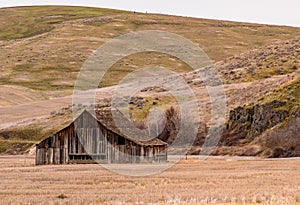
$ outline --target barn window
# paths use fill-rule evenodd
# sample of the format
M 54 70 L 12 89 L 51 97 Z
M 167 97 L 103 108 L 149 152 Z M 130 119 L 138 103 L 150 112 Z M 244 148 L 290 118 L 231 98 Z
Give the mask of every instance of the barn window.
M 119 137 L 118 140 L 118 145 L 125 145 L 125 138 L 121 137 Z

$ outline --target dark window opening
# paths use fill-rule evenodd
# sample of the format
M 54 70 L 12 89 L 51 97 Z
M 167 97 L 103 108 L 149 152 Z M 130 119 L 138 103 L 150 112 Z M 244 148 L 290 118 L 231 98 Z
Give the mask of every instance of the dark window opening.
M 118 145 L 125 145 L 125 138 L 121 137 L 119 137 L 118 140 Z

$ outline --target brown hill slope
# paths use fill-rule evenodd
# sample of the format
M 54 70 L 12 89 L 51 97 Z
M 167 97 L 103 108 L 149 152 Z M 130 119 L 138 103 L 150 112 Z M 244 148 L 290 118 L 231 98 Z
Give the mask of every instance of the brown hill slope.
M 243 82 L 247 82 L 255 80 L 264 78 L 268 78 L 275 75 L 282 75 L 295 72 L 299 69 L 300 61 L 300 38 L 298 37 L 285 41 L 279 41 L 258 49 L 255 49 L 245 53 L 239 54 L 235 56 L 228 58 L 216 64 L 223 76 L 226 83 Z
M 299 61 L 300 57 L 300 39 L 297 37 L 290 40 L 273 43 L 259 49 L 255 49 L 248 52 L 239 54 L 220 62 L 216 63 L 216 67 L 220 70 L 221 76 L 225 83 L 225 87 L 236 86 L 241 88 L 230 89 L 226 89 L 227 99 L 229 111 L 226 126 L 223 132 L 219 146 L 215 153 L 216 154 L 249 155 L 259 155 L 273 157 L 300 156 L 300 136 L 298 133 L 300 129 L 298 124 L 299 118 L 300 93 L 299 84 L 300 75 L 298 69 L 300 65 Z M 202 135 L 198 140 L 198 144 L 204 141 L 203 137 L 207 135 Z M 194 78 L 191 74 L 190 78 Z
M 300 34 L 299 28 L 262 25 L 190 18 L 136 13 L 135 14 L 126 12 L 102 9 L 73 7 L 23 7 L 19 8 L 9 8 L 1 9 L 0 18 L 1 25 L 0 44 L 1 51 L 0 56 L 0 84 L 22 86 L 39 91 L 50 97 L 70 95 L 77 75 L 83 63 L 92 52 L 107 41 L 115 37 L 132 31 L 151 30 L 163 30 L 178 34 L 189 39 L 203 48 L 212 60 L 219 61 L 231 56 L 280 40 L 290 39 Z M 142 54 L 130 58 L 135 60 L 131 63 L 128 58 L 116 64 L 112 70 L 113 77 L 118 79 L 133 69 L 145 64 L 148 58 L 154 59 L 156 56 L 159 60 L 152 63 L 159 64 L 166 62 L 166 67 L 172 67 L 181 71 L 188 69 L 184 66 L 176 66 L 177 61 L 170 61 L 168 56 L 161 59 L 157 55 Z M 109 75 L 103 86 L 115 84 L 119 81 L 113 81 Z

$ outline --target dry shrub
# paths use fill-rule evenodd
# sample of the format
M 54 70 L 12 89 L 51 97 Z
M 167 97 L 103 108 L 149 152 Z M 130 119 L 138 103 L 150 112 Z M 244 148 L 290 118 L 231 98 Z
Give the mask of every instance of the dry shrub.
M 299 133 L 300 131 L 300 118 L 295 118 L 291 120 L 290 120 L 287 125 L 277 127 L 271 130 L 265 134 L 260 142 L 266 148 L 271 150 L 271 152 L 267 153 L 267 157 L 299 157 L 300 155 L 300 137 Z
M 159 137 L 159 139 L 160 139 L 168 143 L 168 144 L 172 144 L 173 142 L 176 138 L 178 134 L 180 127 L 180 119 L 181 121 L 179 109 L 176 107 L 171 106 L 171 107 L 166 110 L 165 113 L 165 126 L 162 132 Z

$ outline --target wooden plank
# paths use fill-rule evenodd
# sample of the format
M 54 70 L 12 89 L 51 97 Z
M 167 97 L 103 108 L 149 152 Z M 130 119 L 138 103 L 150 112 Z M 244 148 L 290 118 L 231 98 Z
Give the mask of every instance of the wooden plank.
M 107 163 L 111 163 L 112 162 L 111 159 L 111 146 L 110 142 L 107 142 Z
M 71 138 L 72 142 L 71 145 L 72 143 L 72 153 L 76 153 L 76 143 L 77 139 L 76 138 L 76 134 L 75 130 L 72 130 L 72 134 Z
M 67 139 L 68 137 L 67 142 L 67 144 L 68 154 L 71 146 L 70 145 L 70 127 L 68 127 L 67 130 Z
M 89 152 L 90 154 L 93 153 L 93 144 L 94 146 L 93 139 L 94 139 L 93 134 L 93 128 L 88 128 L 87 137 L 88 135 L 89 147 Z
M 72 149 L 71 140 L 71 138 L 72 134 L 71 136 L 72 131 L 71 133 L 72 129 L 71 130 L 72 126 L 71 125 L 68 129 L 68 153 L 70 153 Z
M 53 148 L 48 148 L 47 153 L 48 151 L 48 163 L 46 164 L 53 164 Z
M 94 131 L 95 129 L 94 128 L 90 128 L 90 139 L 91 137 L 90 141 L 91 145 L 90 146 L 90 151 L 91 155 L 93 153 L 95 153 L 95 144 Z
M 64 155 L 65 153 L 64 159 L 65 159 L 64 163 L 67 164 L 69 163 L 69 159 L 68 150 L 67 148 L 64 148 Z
M 69 153 L 73 153 L 74 149 L 73 145 L 74 141 L 73 128 L 70 128 L 70 132 L 69 141 L 70 145 L 69 149 Z
M 119 145 L 120 152 L 119 155 L 120 155 L 119 158 L 120 159 L 119 162 L 121 163 L 125 163 L 126 162 L 125 157 L 125 145 Z
M 105 153 L 103 147 L 104 142 L 102 141 L 100 141 L 99 144 L 99 153 Z
M 44 164 L 48 164 L 48 149 L 45 145 L 44 152 Z
M 66 156 L 65 151 L 66 151 L 65 148 L 60 148 L 60 164 L 65 164 L 65 160 L 66 162 L 65 157 Z
M 99 153 L 100 149 L 99 151 L 99 128 L 97 128 L 94 130 L 95 142 L 95 149 L 94 153 L 97 153 L 95 154 Z
M 36 154 L 35 161 L 35 165 L 39 165 L 39 159 L 38 161 L 39 155 L 39 149 L 37 145 L 36 146 Z
M 92 151 L 91 146 L 92 148 L 92 143 L 91 142 L 92 136 L 90 134 L 91 129 L 90 128 L 86 128 L 87 142 L 87 153 L 89 153 L 89 155 Z
M 103 140 L 104 138 L 103 142 L 103 146 L 102 146 L 104 154 L 105 153 L 107 153 L 107 132 L 105 128 L 103 131 L 104 135 Z
M 115 143 L 114 136 L 112 133 L 111 138 L 111 160 L 114 164 L 115 160 L 115 148 L 114 147 Z
M 149 162 L 152 162 L 153 160 L 153 147 L 149 147 L 149 155 L 148 153 L 149 158 Z
M 82 136 L 81 140 L 82 148 L 82 153 L 88 153 L 86 152 L 87 142 L 87 137 L 86 133 L 87 129 L 85 128 L 81 128 L 81 138 Z
M 153 150 L 153 161 L 154 161 L 158 160 L 156 158 L 157 156 L 156 151 L 156 147 L 154 145 Z
M 167 150 L 167 145 L 165 145 L 164 148 L 165 157 L 165 161 L 169 160 L 167 158 L 168 155 Z
M 45 148 L 40 148 L 40 157 L 41 155 L 40 160 L 40 164 L 42 165 L 46 164 L 46 159 Z
M 80 129 L 77 129 L 77 142 L 78 152 L 77 153 L 81 154 L 82 152 L 82 143 L 81 145 L 82 141 L 82 129 L 78 128 Z
M 53 156 L 54 154 L 53 160 L 53 164 L 60 164 L 60 148 L 54 148 L 54 152 Z
M 131 152 L 132 156 L 132 163 L 136 163 L 136 146 L 133 146 L 132 149 L 132 154 Z
M 88 150 L 90 154 L 93 153 L 93 139 L 92 130 L 93 132 L 92 128 L 87 128 L 87 134 L 88 146 Z
M 140 161 L 141 163 L 144 162 L 144 148 L 145 147 L 141 146 L 140 151 Z
M 60 148 L 60 143 L 58 134 L 56 134 L 55 137 L 55 148 Z
M 69 163 L 69 154 L 68 156 L 69 152 L 69 132 L 66 132 L 65 138 L 64 141 L 64 145 L 65 153 L 64 160 L 65 158 L 64 163 L 67 164 Z
M 65 142 L 66 144 L 65 138 L 66 132 L 64 131 L 63 130 L 60 134 L 59 141 L 60 139 L 60 164 L 65 164 L 65 155 L 66 157 L 65 152 Z
M 36 158 L 35 162 L 36 160 L 36 165 L 41 165 L 41 154 L 39 146 L 36 146 Z
M 88 128 L 87 131 L 87 136 L 89 144 L 88 149 L 90 154 L 93 153 L 93 147 L 94 143 L 93 142 L 93 128 Z
M 114 148 L 115 152 L 115 163 L 120 163 L 120 147 L 116 145 L 115 146 Z
M 55 144 L 56 146 L 55 141 L 55 135 L 52 136 L 52 140 L 51 147 L 54 148 L 55 148 Z
M 145 153 L 144 161 L 147 162 L 151 161 L 150 160 L 149 155 L 149 147 L 145 147 L 144 149 Z
M 99 145 L 98 147 L 99 141 L 99 136 L 98 138 L 99 134 L 98 136 L 99 131 L 98 133 L 99 128 L 95 128 L 93 133 L 94 135 L 94 140 L 95 148 L 94 153 L 99 153 L 99 149 L 98 151 Z
M 90 153 L 90 149 L 89 151 L 90 145 L 88 133 L 89 129 L 87 128 L 83 128 L 84 136 L 84 140 L 85 144 L 84 142 L 85 153 Z

